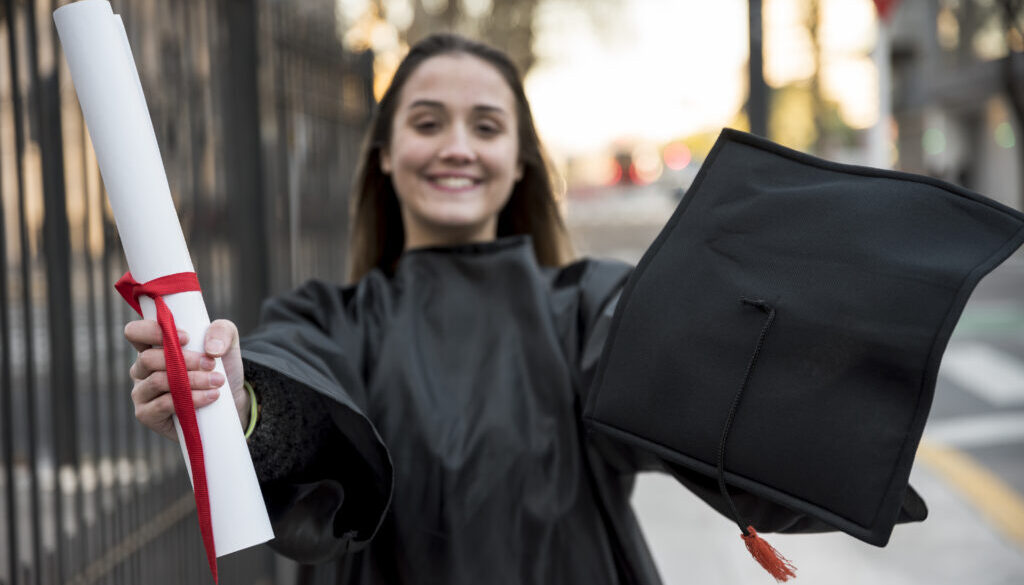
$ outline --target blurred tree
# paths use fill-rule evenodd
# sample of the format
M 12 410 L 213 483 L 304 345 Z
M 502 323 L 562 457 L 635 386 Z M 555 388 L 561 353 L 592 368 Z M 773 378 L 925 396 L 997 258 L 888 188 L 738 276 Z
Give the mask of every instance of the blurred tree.
M 802 18 L 801 23 L 807 34 L 812 67 L 806 77 L 772 88 L 769 95 L 768 124 L 768 138 L 797 150 L 809 151 L 828 158 L 835 158 L 840 155 L 839 150 L 856 142 L 856 132 L 844 120 L 838 103 L 827 95 L 823 86 L 823 64 L 825 60 L 825 50 L 822 36 L 823 6 L 830 0 L 799 0 Z
M 814 119 L 808 113 L 814 110 L 811 92 L 807 86 L 795 83 L 773 90 L 772 95 L 769 123 L 769 135 L 771 139 L 783 145 L 800 150 L 805 150 L 816 142 L 817 131 Z
M 348 47 L 355 50 L 373 49 L 375 56 L 375 91 L 379 97 L 390 81 L 391 76 L 410 45 L 432 33 L 447 31 L 482 40 L 508 54 L 524 75 L 535 64 L 534 41 L 534 20 L 537 13 L 546 4 L 557 2 L 570 3 L 579 8 L 598 29 L 610 27 L 608 16 L 617 12 L 606 8 L 618 4 L 623 0 L 338 0 L 338 25 Z
M 856 140 L 856 132 L 842 119 L 838 102 L 822 98 L 820 88 L 806 82 L 796 82 L 773 90 L 771 94 L 771 106 L 769 120 L 769 135 L 771 139 L 783 145 L 799 150 L 808 150 L 827 156 L 834 156 L 828 149 L 851 144 Z
M 833 156 L 832 151 L 849 137 L 849 129 L 839 116 L 836 104 L 825 98 L 822 87 L 823 42 L 821 37 L 822 11 L 821 0 L 808 0 L 806 7 L 806 24 L 812 45 L 813 69 L 807 88 L 813 124 L 812 141 L 809 145 L 814 152 L 827 157 Z
M 763 71 L 763 33 L 762 0 L 748 0 L 748 36 L 749 40 L 748 77 L 748 97 L 746 107 L 751 132 L 758 135 L 767 136 L 768 130 L 768 90 Z
M 414 18 L 405 34 L 405 39 L 410 45 L 434 32 L 443 31 L 457 32 L 472 38 L 483 40 L 509 55 L 523 73 L 534 64 L 533 41 L 533 17 L 540 0 L 461 0 L 421 1 L 415 2 Z M 431 4 L 444 7 L 440 10 L 430 10 L 426 7 Z M 382 3 L 388 0 L 375 0 Z

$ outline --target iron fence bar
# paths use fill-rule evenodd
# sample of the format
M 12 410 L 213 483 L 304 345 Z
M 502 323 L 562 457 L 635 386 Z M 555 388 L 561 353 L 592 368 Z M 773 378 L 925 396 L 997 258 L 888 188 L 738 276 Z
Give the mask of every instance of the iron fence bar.
M 105 422 L 102 426 L 105 436 L 106 451 L 103 457 L 100 482 L 102 506 L 101 510 L 103 545 L 103 551 L 109 550 L 118 541 L 120 534 L 115 517 L 117 502 L 116 486 L 114 480 L 113 471 L 117 457 L 116 434 L 115 430 L 116 420 L 112 397 L 116 385 L 115 374 L 116 356 L 114 352 L 115 342 L 115 300 L 108 284 L 114 282 L 112 266 L 116 252 L 113 240 L 117 237 L 113 227 L 108 221 L 104 221 L 104 238 L 102 270 L 100 280 L 102 284 L 104 316 L 103 338 L 107 360 L 107 383 L 102 390 L 103 400 L 96 405 L 104 414 Z M 107 582 L 120 583 L 117 573 L 110 575 Z
M 109 510 L 111 531 L 105 551 L 111 551 L 130 533 L 125 492 L 120 476 L 122 460 L 128 456 L 127 438 L 124 432 L 124 412 L 121 389 L 125 383 L 122 349 L 125 340 L 119 335 L 117 326 L 127 322 L 123 317 L 120 301 L 110 288 L 123 271 L 118 268 L 124 264 L 118 234 L 112 225 L 107 231 L 105 273 L 102 279 L 109 317 L 106 335 L 108 361 L 110 381 L 106 389 L 110 418 L 108 428 L 110 432 L 110 463 L 114 475 L 108 485 L 110 499 L 113 503 Z M 112 1 L 114 12 L 120 15 L 127 34 L 131 35 L 134 30 L 132 15 L 132 2 Z M 132 582 L 123 557 L 111 562 L 112 569 L 111 576 L 114 584 L 128 584 Z
M 263 260 L 266 256 L 265 217 L 262 204 L 253 205 L 249 199 L 263 190 L 263 174 L 258 132 L 259 126 L 259 96 L 257 78 L 257 9 L 254 2 L 242 1 L 229 1 L 222 4 L 227 25 L 226 68 L 229 78 L 221 93 L 226 172 L 231 186 L 227 194 L 227 206 L 233 219 L 228 232 L 235 245 L 236 256 L 231 280 L 235 282 L 231 304 L 239 330 L 245 332 L 255 327 L 261 301 L 268 292 L 268 274 Z
M 55 75 L 58 80 L 57 97 L 62 116 L 67 108 L 69 117 L 65 119 L 74 121 L 77 132 L 68 136 L 69 151 L 62 153 L 71 161 L 77 154 L 80 175 L 75 179 L 79 187 L 81 209 L 79 283 L 85 290 L 72 297 L 73 307 L 82 306 L 82 314 L 78 318 L 84 321 L 87 333 L 84 337 L 85 361 L 81 368 L 76 367 L 76 378 L 80 376 L 86 381 L 76 387 L 76 394 L 81 394 L 82 401 L 76 402 L 76 420 L 75 441 L 79 448 L 79 455 L 74 469 L 75 491 L 72 498 L 76 511 L 71 546 L 75 557 L 69 562 L 70 570 L 76 572 L 82 569 L 90 557 L 91 527 L 87 516 L 93 495 L 88 492 L 88 480 L 95 480 L 97 442 L 90 435 L 90 422 L 94 417 L 96 405 L 90 397 L 99 385 L 99 372 L 97 367 L 99 352 L 93 338 L 98 325 L 95 302 L 95 267 L 92 243 L 92 215 L 87 130 L 74 93 L 61 91 L 61 79 L 71 79 L 61 55 L 59 40 L 51 30 Z M 58 6 L 58 0 L 50 0 L 49 13 L 53 13 Z M 83 403 L 89 407 L 82 410 L 77 409 Z M 74 359 L 78 359 L 80 354 L 75 354 Z
M 24 158 L 25 143 L 23 109 L 19 86 L 20 72 L 18 62 L 18 39 L 13 0 L 5 0 L 5 10 L 7 18 L 9 49 L 12 105 L 15 130 L 15 158 L 18 198 L 18 215 L 20 246 L 21 288 L 25 350 L 25 385 L 27 412 L 26 417 L 28 432 L 29 497 L 31 512 L 33 563 L 30 573 L 35 583 L 40 584 L 41 551 L 40 508 L 38 490 L 39 483 L 35 440 L 36 433 L 35 408 L 35 354 L 33 344 L 33 334 L 31 266 L 26 217 L 26 204 Z
M 115 373 L 117 382 L 113 387 L 112 399 L 117 407 L 117 423 L 120 445 L 117 468 L 116 484 L 121 505 L 118 516 L 121 520 L 119 542 L 123 542 L 134 531 L 136 520 L 136 500 L 130 477 L 126 477 L 125 472 L 129 469 L 135 449 L 133 442 L 134 420 L 130 398 L 128 391 L 129 385 L 128 369 L 130 365 L 129 352 L 134 350 L 121 335 L 115 335 L 116 360 L 117 366 Z M 125 557 L 120 564 L 123 583 L 133 585 L 137 582 L 133 573 L 134 561 L 133 557 Z M 120 315 L 119 324 L 127 323 L 130 318 L 135 318 L 134 314 L 129 316 L 126 304 L 115 298 L 116 306 Z M 121 264 L 125 265 L 123 254 L 116 256 Z
M 50 70 L 44 77 L 40 69 L 39 48 L 44 41 L 40 38 L 36 16 L 37 0 L 28 0 L 25 12 L 28 41 L 27 45 L 31 85 L 30 94 L 36 107 L 29 109 L 30 120 L 34 122 L 41 155 L 44 210 L 43 239 L 46 268 L 50 372 L 51 429 L 54 449 L 54 490 L 51 496 L 54 508 L 54 552 L 55 566 L 51 566 L 59 583 L 65 583 L 65 563 L 64 498 L 62 476 L 66 470 L 77 469 L 76 426 L 76 398 L 71 323 L 70 247 L 66 205 L 58 78 L 56 65 L 57 41 L 51 33 L 48 40 L 53 57 Z
M 111 313 L 108 268 L 112 227 L 105 213 L 103 203 L 105 195 L 102 180 L 97 176 L 95 205 L 100 216 L 101 240 L 102 244 L 96 268 L 99 296 L 95 310 L 99 320 L 103 325 L 96 332 L 96 345 L 103 347 L 103 360 L 96 363 L 96 368 L 103 371 L 103 383 L 94 389 L 96 413 L 96 481 L 94 498 L 96 503 L 95 531 L 97 536 L 93 554 L 98 555 L 109 549 L 114 540 L 109 516 L 112 507 L 108 502 L 112 496 L 108 478 L 113 457 L 113 438 L 111 434 L 114 419 L 109 404 L 109 395 L 115 380 L 111 366 L 112 357 L 110 338 L 112 334 L 113 318 Z M 111 583 L 110 578 L 104 578 L 103 583 Z
M 90 179 L 89 148 L 88 136 L 85 124 L 76 105 L 72 108 L 77 114 L 79 132 L 77 138 L 81 169 L 81 184 L 83 204 L 82 247 L 86 293 L 85 303 L 88 332 L 88 363 L 86 368 L 89 382 L 83 393 L 86 402 L 92 408 L 87 413 L 86 434 L 90 439 L 90 451 L 79 468 L 79 505 L 81 510 L 80 539 L 81 561 L 75 570 L 80 570 L 88 560 L 94 556 L 92 552 L 97 543 L 99 500 L 97 495 L 98 478 L 97 473 L 100 454 L 100 423 L 98 401 L 98 394 L 100 386 L 100 357 L 98 340 L 99 322 L 96 289 L 97 284 L 96 275 L 97 267 L 94 249 L 93 214 L 102 212 L 97 208 L 94 195 L 99 194 L 98 177 L 95 185 Z
M 3 456 L 5 480 L 4 497 L 6 507 L 7 531 L 8 578 L 11 585 L 19 585 L 18 568 L 19 564 L 18 523 L 15 496 L 16 488 L 14 472 L 14 441 L 12 392 L 11 327 L 8 319 L 9 297 L 8 293 L 7 236 L 5 209 L 2 190 L 0 190 L 0 416 L 2 416 L 2 428 Z M 3 168 L 0 164 L 0 185 L 3 185 L 2 176 Z M 2 142 L 0 142 L 0 155 L 2 155 Z M 4 83 L 0 79 L 0 88 Z
M 92 406 L 93 434 L 91 458 L 86 464 L 89 468 L 80 470 L 80 490 L 82 517 L 80 530 L 83 561 L 92 558 L 90 543 L 94 542 L 88 533 L 99 524 L 96 514 L 100 510 L 96 487 L 98 483 L 95 476 L 99 459 L 101 423 L 98 402 L 100 384 L 99 369 L 99 349 L 96 337 L 99 330 L 99 321 L 97 313 L 96 282 L 96 264 L 92 247 L 93 231 L 92 216 L 95 206 L 93 194 L 99 192 L 99 185 L 90 185 L 89 176 L 88 138 L 84 120 L 81 120 L 79 137 L 82 172 L 83 216 L 83 252 L 86 283 L 86 296 L 89 337 L 89 384 L 88 391 L 93 400 L 87 400 Z M 88 500 L 92 500 L 94 516 L 90 525 L 85 516 Z M 90 491 L 86 481 L 86 471 L 93 474 Z M 95 212 L 102 213 L 101 209 Z

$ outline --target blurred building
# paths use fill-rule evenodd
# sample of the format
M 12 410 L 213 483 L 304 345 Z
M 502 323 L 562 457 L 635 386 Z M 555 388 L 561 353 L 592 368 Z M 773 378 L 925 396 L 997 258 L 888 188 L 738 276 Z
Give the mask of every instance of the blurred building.
M 932 175 L 957 183 L 1019 209 L 1024 208 L 1024 184 L 1021 171 L 1024 160 L 1024 147 L 1016 137 L 1022 135 L 1021 115 L 1024 111 L 1024 38 L 1020 26 L 1022 15 L 1019 2 L 999 0 L 903 0 L 893 11 L 888 26 L 893 76 L 893 113 L 897 132 L 898 166 L 903 170 Z

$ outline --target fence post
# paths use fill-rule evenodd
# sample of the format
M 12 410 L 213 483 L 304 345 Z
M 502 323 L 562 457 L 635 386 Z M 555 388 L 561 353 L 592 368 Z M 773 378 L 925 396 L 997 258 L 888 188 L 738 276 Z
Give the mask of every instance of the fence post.
M 266 260 L 269 252 L 266 247 L 265 202 L 260 148 L 256 42 L 256 3 L 249 0 L 228 0 L 222 4 L 228 33 L 224 91 L 221 96 L 224 101 L 222 124 L 226 164 L 229 237 L 234 244 L 237 256 L 231 309 L 240 331 L 249 331 L 256 323 L 261 301 L 269 293 L 269 280 Z

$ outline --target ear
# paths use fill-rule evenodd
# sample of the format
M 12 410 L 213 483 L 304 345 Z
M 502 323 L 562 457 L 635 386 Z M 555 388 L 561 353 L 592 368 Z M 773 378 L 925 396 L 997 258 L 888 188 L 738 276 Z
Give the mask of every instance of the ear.
M 379 153 L 380 167 L 382 173 L 386 174 L 390 174 L 392 170 L 391 160 L 389 150 L 386 148 L 381 148 Z

